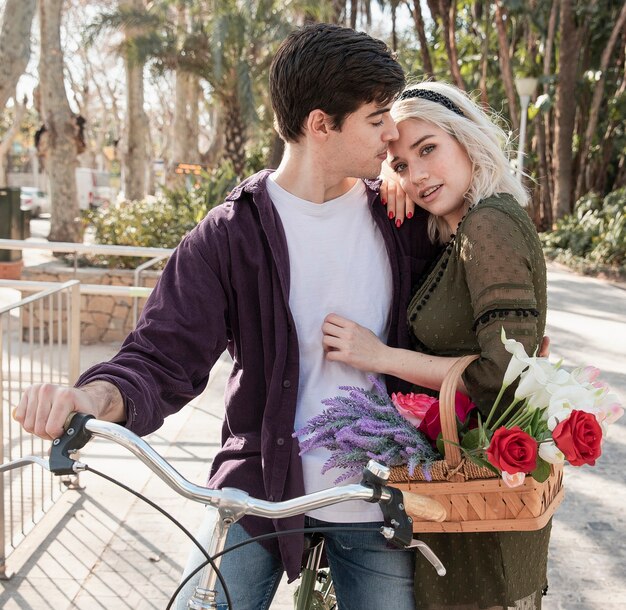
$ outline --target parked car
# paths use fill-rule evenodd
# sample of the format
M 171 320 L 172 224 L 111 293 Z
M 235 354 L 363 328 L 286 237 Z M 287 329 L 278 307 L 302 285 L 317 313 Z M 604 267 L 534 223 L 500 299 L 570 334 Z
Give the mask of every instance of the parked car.
M 42 191 L 35 187 L 21 187 L 20 198 L 20 206 L 23 211 L 30 211 L 32 217 L 37 217 L 44 213 L 50 213 L 51 209 L 50 200 Z
M 110 185 L 110 175 L 108 172 L 96 170 L 91 168 L 78 167 L 76 171 L 77 197 L 80 209 L 96 208 L 104 205 L 108 205 L 114 199 L 115 191 Z

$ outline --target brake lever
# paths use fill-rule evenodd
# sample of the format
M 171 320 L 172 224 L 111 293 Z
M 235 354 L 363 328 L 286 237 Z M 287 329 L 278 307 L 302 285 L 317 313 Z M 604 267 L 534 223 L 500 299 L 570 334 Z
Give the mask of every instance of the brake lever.
M 411 517 L 407 515 L 404 505 L 402 492 L 396 488 L 386 486 L 390 472 L 389 468 L 371 459 L 363 471 L 362 484 L 373 489 L 375 493 L 370 502 L 378 502 L 383 514 L 384 525 L 381 529 L 382 535 L 393 545 L 400 548 L 407 548 L 413 540 L 412 521 Z M 385 502 L 380 501 L 383 488 L 391 496 L 389 500 Z
M 406 548 L 415 548 L 420 551 L 425 558 L 429 561 L 436 571 L 439 576 L 446 576 L 446 568 L 438 557 L 427 544 L 422 541 L 417 539 L 413 539 L 412 543 Z
M 38 456 L 28 455 L 30 456 L 24 456 L 3 464 L 0 464 L 0 472 L 5 472 L 22 467 L 32 464 L 37 464 L 46 470 L 50 471 L 49 460 Z
M 69 456 L 81 449 L 91 439 L 92 435 L 85 427 L 87 421 L 94 418 L 90 414 L 76 413 L 73 416 L 69 425 L 63 435 L 53 441 L 49 461 L 49 470 L 56 475 L 68 475 L 75 474 L 74 464 L 77 462 Z

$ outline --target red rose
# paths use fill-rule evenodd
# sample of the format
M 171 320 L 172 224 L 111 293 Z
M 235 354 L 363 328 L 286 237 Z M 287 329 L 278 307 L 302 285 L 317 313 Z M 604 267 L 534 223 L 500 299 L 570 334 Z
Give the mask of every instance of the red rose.
M 441 424 L 439 410 L 439 402 L 437 399 L 430 407 L 426 413 L 419 428 L 431 441 L 435 441 L 441 432 Z M 460 392 L 456 392 L 455 399 L 455 406 L 456 416 L 462 424 L 465 424 L 471 411 L 475 408 L 475 404 L 471 402 L 470 398 Z
M 490 442 L 487 452 L 487 460 L 498 469 L 511 474 L 532 472 L 536 467 L 538 448 L 536 440 L 526 433 L 518 425 L 509 429 L 501 427 L 496 430 Z
M 602 429 L 595 416 L 591 413 L 573 409 L 570 416 L 555 427 L 552 433 L 553 440 L 558 448 L 562 452 L 569 463 L 575 466 L 586 464 L 594 465 L 596 460 L 601 454 Z

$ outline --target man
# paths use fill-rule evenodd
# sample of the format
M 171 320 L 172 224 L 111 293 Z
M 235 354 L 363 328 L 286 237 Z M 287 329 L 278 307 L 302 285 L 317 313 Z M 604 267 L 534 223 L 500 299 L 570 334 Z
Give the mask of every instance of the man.
M 383 42 L 339 26 L 318 24 L 293 32 L 279 48 L 270 70 L 270 92 L 278 130 L 285 143 L 285 155 L 276 173 L 262 172 L 244 181 L 177 248 L 145 308 L 137 327 L 127 338 L 118 356 L 83 373 L 74 389 L 45 384 L 28 389 L 15 414 L 26 430 L 47 438 L 57 437 L 70 411 L 90 412 L 98 418 L 121 422 L 140 435 L 158 429 L 164 417 L 181 408 L 205 387 L 212 366 L 225 348 L 235 361 L 226 389 L 226 417 L 222 431 L 222 448 L 213 462 L 209 487 L 241 487 L 255 497 L 276 502 L 332 485 L 333 477 L 319 474 L 325 457 L 320 451 L 301 458 L 293 430 L 321 409 L 320 398 L 336 395 L 338 385 L 367 385 L 366 374 L 324 359 L 321 328 L 324 318 L 331 310 L 361 322 L 394 345 L 405 346 L 408 341 L 404 313 L 411 284 L 434 255 L 422 221 L 394 230 L 388 220 L 374 183 L 363 181 L 378 176 L 389 142 L 398 136 L 389 114 L 390 104 L 405 84 L 403 71 Z M 388 549 L 382 536 L 340 532 L 327 537 L 327 551 L 340 605 L 343 609 L 413 608 L 413 553 Z M 291 580 L 299 574 L 303 543 L 301 536 L 282 537 L 266 545 L 249 545 L 239 559 L 228 554 L 221 565 L 236 608 L 267 608 L 284 568 Z M 375 523 L 382 519 L 378 506 L 360 502 L 315 511 L 306 519 L 341 524 Z M 244 537 L 303 526 L 304 516 L 272 522 L 248 517 L 233 527 L 227 545 Z

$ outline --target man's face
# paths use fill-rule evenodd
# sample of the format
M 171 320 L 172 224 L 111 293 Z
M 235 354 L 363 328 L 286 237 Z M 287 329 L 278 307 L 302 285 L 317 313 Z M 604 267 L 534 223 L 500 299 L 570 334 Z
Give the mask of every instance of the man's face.
M 381 106 L 375 103 L 369 103 L 362 106 L 356 111 L 346 117 L 340 130 L 332 130 L 329 142 L 329 159 L 335 169 L 346 177 L 369 178 L 376 178 L 380 173 L 382 163 L 386 158 L 389 142 L 398 138 L 398 131 L 389 113 L 390 105 Z

